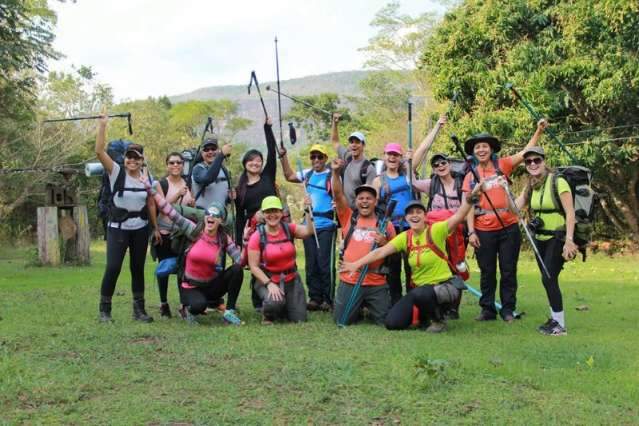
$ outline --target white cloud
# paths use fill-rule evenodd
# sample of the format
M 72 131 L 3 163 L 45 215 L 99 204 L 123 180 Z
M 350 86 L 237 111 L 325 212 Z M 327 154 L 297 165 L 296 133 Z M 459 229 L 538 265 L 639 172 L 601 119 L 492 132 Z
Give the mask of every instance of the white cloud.
M 52 2 L 51 7 L 58 13 L 55 47 L 66 55 L 66 59 L 50 65 L 53 70 L 69 69 L 71 64 L 92 66 L 101 81 L 112 85 L 117 99 L 179 94 L 206 86 L 232 84 L 246 84 L 251 70 L 256 70 L 263 81 L 275 78 L 274 48 L 273 39 L 276 34 L 280 42 L 280 71 L 282 80 L 333 71 L 361 69 L 365 57 L 356 49 L 365 46 L 375 31 L 368 25 L 378 10 L 386 4 L 388 0 L 264 1 L 230 0 L 183 0 L 179 1 L 157 0 L 79 0 L 76 4 Z M 412 0 L 402 2 L 402 12 L 414 14 L 443 8 L 429 1 Z

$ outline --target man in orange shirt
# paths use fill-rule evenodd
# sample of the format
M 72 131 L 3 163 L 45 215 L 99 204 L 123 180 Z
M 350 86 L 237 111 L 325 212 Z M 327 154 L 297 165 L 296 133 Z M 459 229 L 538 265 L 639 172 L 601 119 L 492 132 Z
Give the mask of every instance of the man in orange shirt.
M 500 281 L 500 296 L 502 307 L 500 315 L 505 322 L 513 322 L 516 303 L 517 279 L 517 265 L 521 242 L 521 236 L 516 215 L 509 209 L 508 198 L 504 188 L 497 185 L 482 194 L 479 204 L 470 213 L 467 220 L 470 245 L 474 247 L 481 274 L 480 284 L 482 295 L 479 303 L 482 310 L 476 320 L 480 321 L 495 320 L 497 314 L 495 306 L 497 259 L 499 259 Z M 482 182 L 501 176 L 508 178 L 514 169 L 523 162 L 523 153 L 531 147 L 536 146 L 538 141 L 547 125 L 546 120 L 540 120 L 535 133 L 523 150 L 509 157 L 497 158 L 496 154 L 501 150 L 501 142 L 494 136 L 484 133 L 473 136 L 465 142 L 465 152 L 473 157 L 473 167 Z M 473 174 L 469 172 L 464 180 L 463 192 L 471 192 L 476 184 Z M 492 207 L 487 199 L 493 203 Z
M 362 257 L 370 251 L 375 243 L 379 247 L 384 245 L 396 235 L 391 222 L 387 223 L 385 234 L 377 231 L 382 218 L 376 213 L 377 197 L 377 191 L 373 186 L 364 184 L 359 186 L 355 189 L 355 199 L 356 211 L 352 211 L 344 192 L 339 172 L 344 163 L 340 158 L 332 161 L 332 186 L 338 219 L 341 225 L 343 244 L 341 259 L 347 262 L 352 262 Z M 379 325 L 383 325 L 390 306 L 390 296 L 385 274 L 381 269 L 383 265 L 383 259 L 371 264 L 359 290 L 355 302 L 345 322 L 346 326 L 356 321 L 359 317 L 361 307 L 366 306 L 373 320 Z M 334 307 L 334 318 L 336 322 L 340 323 L 349 299 L 358 280 L 360 273 L 341 272 Z

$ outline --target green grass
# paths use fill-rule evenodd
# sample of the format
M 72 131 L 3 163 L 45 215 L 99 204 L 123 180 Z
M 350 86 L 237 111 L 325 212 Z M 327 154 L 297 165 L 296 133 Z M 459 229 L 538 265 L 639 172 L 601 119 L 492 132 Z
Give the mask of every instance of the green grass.
M 527 253 L 520 263 L 519 309 L 526 312 L 524 319 L 510 325 L 500 322 L 476 323 L 477 299 L 466 293 L 459 321 L 449 323 L 449 333 L 433 336 L 420 331 L 390 332 L 367 323 L 338 330 L 326 313 L 311 313 L 309 322 L 302 325 L 282 324 L 264 328 L 250 308 L 248 287 L 242 290 L 241 305 L 245 327 L 222 327 L 219 315 L 209 315 L 200 327 L 190 327 L 178 319 L 160 320 L 157 311 L 158 296 L 154 285 L 148 284 L 147 303 L 157 322 L 142 325 L 131 320 L 129 266 L 125 266 L 114 299 L 114 325 L 103 325 L 96 322 L 99 284 L 104 266 L 104 245 L 95 243 L 92 267 L 41 268 L 24 266 L 34 249 L 3 248 L 0 256 L 0 423 L 126 424 L 220 424 L 373 424 L 478 423 L 498 424 L 585 423 L 632 424 L 639 420 L 639 334 L 637 330 L 639 298 L 639 256 L 612 258 L 594 256 L 585 263 L 570 263 L 561 276 L 570 335 L 563 338 L 544 337 L 534 330 L 547 317 L 548 308 L 537 270 Z M 169 294 L 173 307 L 177 306 L 176 288 L 171 286 Z M 147 264 L 147 281 L 152 282 L 152 263 Z M 579 305 L 588 305 L 589 311 L 576 311 Z

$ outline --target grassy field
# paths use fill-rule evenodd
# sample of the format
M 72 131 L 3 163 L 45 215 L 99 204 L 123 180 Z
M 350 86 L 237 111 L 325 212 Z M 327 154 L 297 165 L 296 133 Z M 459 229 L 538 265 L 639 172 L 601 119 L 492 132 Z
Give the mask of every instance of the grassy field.
M 131 321 L 129 274 L 126 265 L 114 298 L 114 324 L 104 325 L 97 323 L 98 288 L 104 266 L 104 245 L 95 243 L 92 267 L 41 268 L 24 266 L 34 249 L 2 248 L 0 256 L 0 423 L 128 424 L 437 424 L 458 423 L 511 424 L 635 424 L 639 422 L 639 334 L 637 330 L 639 299 L 639 256 L 611 258 L 594 256 L 586 262 L 567 265 L 562 278 L 569 335 L 565 337 L 541 337 L 535 329 L 548 315 L 547 302 L 531 257 L 524 253 L 520 268 L 519 309 L 526 312 L 525 318 L 510 325 L 500 322 L 476 323 L 477 299 L 465 294 L 460 320 L 449 324 L 449 333 L 433 336 L 420 331 L 390 332 L 367 323 L 338 330 L 326 313 L 312 313 L 307 324 L 263 327 L 250 307 L 248 288 L 243 288 L 240 304 L 246 325 L 241 327 L 222 326 L 219 314 L 208 315 L 200 327 L 189 326 L 179 319 L 160 320 L 157 309 L 158 297 L 154 284 L 147 285 L 148 311 L 157 318 L 151 325 Z M 176 288 L 170 287 L 171 306 L 177 306 Z M 147 266 L 147 281 L 151 283 L 153 263 Z

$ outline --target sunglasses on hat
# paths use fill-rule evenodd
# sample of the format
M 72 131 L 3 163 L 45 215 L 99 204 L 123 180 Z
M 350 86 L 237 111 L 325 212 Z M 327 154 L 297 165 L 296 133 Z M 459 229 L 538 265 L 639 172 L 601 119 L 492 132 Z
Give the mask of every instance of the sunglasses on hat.
M 205 211 L 205 215 L 209 217 L 218 218 L 220 218 L 221 219 L 223 215 L 222 211 L 218 208 L 213 206 L 214 207 L 210 207 Z
M 526 166 L 533 164 L 533 163 L 537 165 L 541 164 L 544 161 L 543 158 L 539 157 L 534 157 L 536 158 L 528 158 L 524 160 Z

